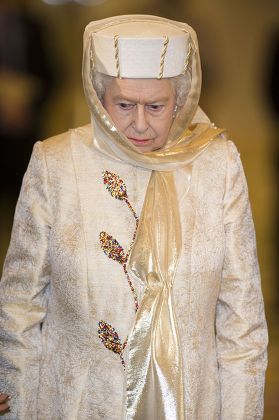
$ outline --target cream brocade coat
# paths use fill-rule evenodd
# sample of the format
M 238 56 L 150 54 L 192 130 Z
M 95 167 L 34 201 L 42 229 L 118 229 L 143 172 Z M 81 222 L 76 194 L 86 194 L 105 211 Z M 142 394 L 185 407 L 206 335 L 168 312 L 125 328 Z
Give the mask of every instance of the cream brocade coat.
M 0 391 L 9 393 L 13 397 L 11 401 L 12 412 L 2 418 L 22 420 L 119 420 L 125 418 L 125 371 L 119 355 L 105 347 L 98 334 L 98 322 L 103 321 L 112 326 L 123 344 L 133 325 L 135 315 L 133 298 L 122 265 L 105 255 L 100 245 L 99 233 L 104 231 L 113 236 L 126 251 L 129 247 L 135 230 L 135 218 L 125 202 L 115 199 L 104 186 L 102 172 L 109 171 L 118 175 L 126 184 L 129 201 L 139 217 L 151 171 L 108 158 L 93 149 L 90 138 L 91 126 L 86 126 L 36 144 L 24 181 L 16 212 L 11 242 L 0 287 L 1 295 L 1 328 Z M 232 142 L 218 138 L 193 163 L 191 185 L 187 194 L 183 173 L 178 170 L 175 174 L 183 237 L 182 252 L 174 284 L 174 301 L 182 353 L 186 413 L 186 420 L 238 420 L 261 419 L 263 410 L 263 393 L 267 338 L 255 243 L 254 229 L 249 204 L 246 182 L 238 152 Z M 132 280 L 140 301 L 144 286 Z

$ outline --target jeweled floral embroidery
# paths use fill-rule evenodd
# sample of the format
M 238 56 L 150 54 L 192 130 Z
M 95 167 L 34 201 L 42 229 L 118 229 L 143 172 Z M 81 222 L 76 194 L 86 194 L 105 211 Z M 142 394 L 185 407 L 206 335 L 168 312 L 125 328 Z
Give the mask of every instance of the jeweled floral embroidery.
M 122 343 L 117 332 L 116 331 L 111 325 L 103 321 L 99 322 L 98 334 L 102 342 L 106 348 L 112 351 L 120 356 L 121 362 L 125 369 L 125 363 L 123 357 L 123 352 L 127 344 L 127 337 L 125 340 L 123 344 Z
M 101 248 L 109 258 L 121 264 L 134 299 L 135 307 L 135 311 L 137 312 L 139 306 L 136 292 L 127 270 L 127 261 L 136 237 L 139 220 L 134 209 L 129 201 L 126 186 L 122 179 L 117 175 L 109 171 L 105 171 L 102 173 L 104 184 L 112 197 L 125 202 L 135 218 L 135 229 L 133 234 L 132 241 L 127 252 L 125 253 L 124 249 L 115 238 L 103 231 L 99 234 Z M 102 342 L 106 348 L 120 355 L 121 361 L 125 369 L 125 364 L 123 358 L 123 352 L 127 344 L 128 336 L 123 344 L 114 328 L 109 324 L 100 320 L 99 325 L 98 333 Z
M 114 198 L 125 201 L 129 208 L 131 210 L 136 221 L 136 225 L 135 234 L 137 229 L 139 220 L 134 209 L 130 203 L 128 199 L 127 189 L 125 184 L 123 180 L 117 175 L 116 174 L 109 171 L 104 171 L 102 174 L 104 182 L 106 188 Z
M 103 175 L 104 185 L 105 183 L 106 188 L 114 198 L 121 200 L 128 199 L 126 186 L 123 181 L 119 176 L 113 173 L 108 171 L 104 171 L 102 175 Z
M 120 263 L 120 264 L 124 264 L 127 260 L 127 258 L 123 248 L 121 246 L 116 239 L 115 239 L 110 235 L 109 235 L 105 232 L 101 232 L 100 235 L 100 241 L 101 247 L 105 254 L 110 258 Z
M 126 254 L 123 248 L 115 238 L 103 231 L 100 234 L 100 244 L 102 249 L 107 256 L 122 265 L 126 277 L 134 299 L 135 305 L 135 312 L 138 308 L 138 300 L 137 295 L 127 271 L 126 263 L 127 263 L 130 252 L 134 243 L 138 226 L 139 220 L 134 209 L 130 203 L 128 198 L 127 189 L 125 184 L 121 178 L 117 175 L 109 171 L 104 171 L 102 174 L 105 186 L 112 196 L 114 198 L 125 201 L 132 213 L 135 219 L 136 224 L 134 232 L 131 243 Z

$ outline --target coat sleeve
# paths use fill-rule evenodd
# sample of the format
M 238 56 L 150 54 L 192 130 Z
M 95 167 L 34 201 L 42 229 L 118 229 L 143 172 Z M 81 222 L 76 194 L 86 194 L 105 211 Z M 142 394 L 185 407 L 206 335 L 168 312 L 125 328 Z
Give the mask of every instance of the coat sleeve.
M 239 420 L 262 419 L 263 413 L 263 405 L 264 383 L 266 366 L 267 332 L 256 249 L 254 228 L 249 201 L 246 181 L 238 151 L 233 143 L 229 141 L 227 145 L 228 149 L 228 161 L 226 185 L 224 200 L 224 223 L 226 243 L 221 285 L 217 306 L 216 323 L 217 351 L 221 388 L 222 420 Z
M 48 246 L 48 241 L 51 223 L 50 218 L 47 171 L 43 151 L 43 144 L 39 141 L 34 147 L 32 155 L 23 183 L 16 209 L 11 240 L 4 266 L 3 275 L 0 285 L 0 393 L 8 393 L 11 397 L 10 406 L 12 411 L 2 417 L 6 419 L 18 419 L 36 418 L 36 399 L 39 376 L 39 364 L 41 353 L 41 339 L 40 326 L 46 313 L 48 285 L 49 281 Z M 30 417 L 29 413 L 33 413 Z

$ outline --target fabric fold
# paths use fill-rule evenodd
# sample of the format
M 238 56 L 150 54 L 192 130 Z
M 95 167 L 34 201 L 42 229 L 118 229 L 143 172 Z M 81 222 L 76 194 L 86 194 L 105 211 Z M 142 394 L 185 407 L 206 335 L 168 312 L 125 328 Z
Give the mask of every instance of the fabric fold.
M 129 270 L 137 277 L 144 281 L 146 285 L 145 292 L 138 312 L 133 330 L 129 338 L 129 348 L 127 368 L 127 419 L 184 419 L 182 364 L 175 315 L 173 307 L 172 286 L 181 249 L 181 230 L 173 174 L 169 172 L 153 172 L 150 181 L 141 217 L 137 238 L 129 259 Z M 161 222 L 154 224 L 154 219 Z

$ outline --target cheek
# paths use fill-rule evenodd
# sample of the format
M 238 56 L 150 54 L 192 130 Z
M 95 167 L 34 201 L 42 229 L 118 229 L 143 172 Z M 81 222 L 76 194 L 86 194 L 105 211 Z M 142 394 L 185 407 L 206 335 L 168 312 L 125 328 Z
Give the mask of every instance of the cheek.
M 106 110 L 110 116 L 113 121 L 115 125 L 120 131 L 124 132 L 127 127 L 128 127 L 129 123 L 129 119 L 127 116 L 123 116 L 119 110 L 113 106 L 108 106 L 106 107 L 104 106 Z
M 164 118 L 157 122 L 159 123 L 155 124 L 157 125 L 157 129 L 158 135 L 160 132 L 160 136 L 163 137 L 167 137 L 173 121 L 172 114 L 170 115 L 165 115 Z
M 127 116 L 124 117 L 123 115 L 117 115 L 116 117 L 116 121 L 114 121 L 116 126 L 119 130 L 125 134 L 126 131 L 129 127 L 131 122 L 129 117 Z

